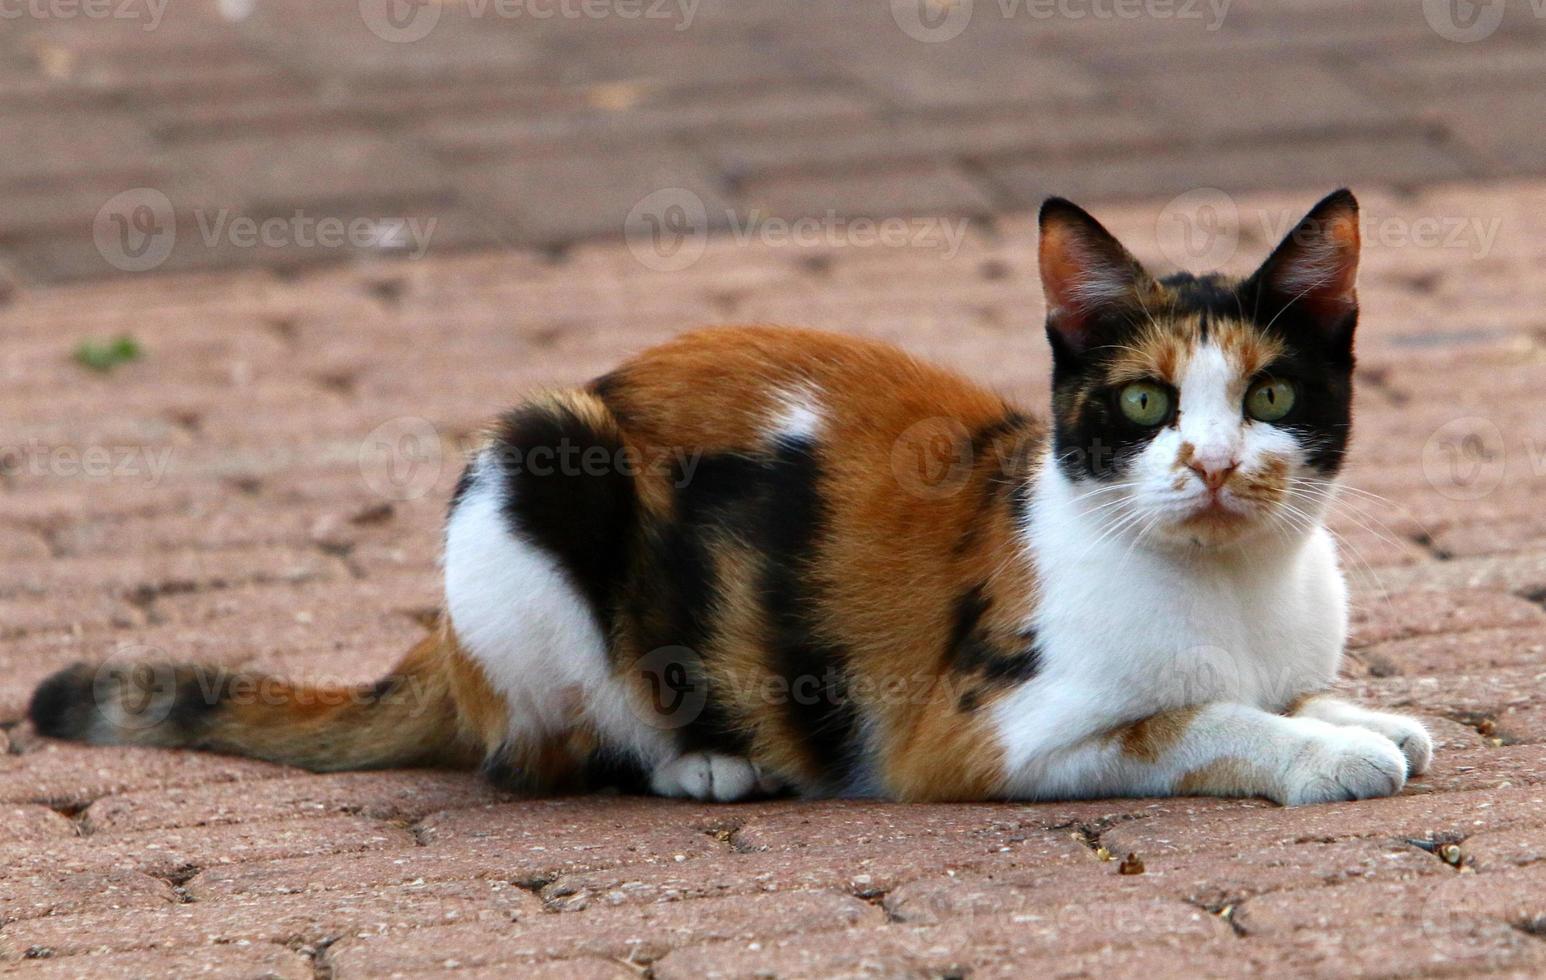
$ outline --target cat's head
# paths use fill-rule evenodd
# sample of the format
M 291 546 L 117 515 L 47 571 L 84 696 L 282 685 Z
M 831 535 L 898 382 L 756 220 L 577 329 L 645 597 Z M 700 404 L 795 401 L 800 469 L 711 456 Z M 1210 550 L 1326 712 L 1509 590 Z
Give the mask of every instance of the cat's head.
M 1040 269 L 1048 307 L 1047 330 L 1053 353 L 1054 452 L 1059 466 L 1084 497 L 1080 506 L 1153 542 L 1209 547 L 1241 541 L 1271 529 L 1291 534 L 1318 521 L 1342 461 L 1350 431 L 1354 333 L 1357 317 L 1355 283 L 1360 244 L 1356 199 L 1341 189 L 1319 202 L 1252 275 L 1239 281 L 1219 275 L 1153 277 L 1096 219 L 1067 201 L 1052 198 L 1041 207 Z

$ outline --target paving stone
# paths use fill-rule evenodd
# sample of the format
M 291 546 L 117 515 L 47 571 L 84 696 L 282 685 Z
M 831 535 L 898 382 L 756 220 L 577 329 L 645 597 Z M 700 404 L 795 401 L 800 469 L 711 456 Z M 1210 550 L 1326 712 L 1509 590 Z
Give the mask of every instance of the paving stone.
M 539 901 L 528 891 L 504 882 L 486 880 L 413 885 L 364 891 L 258 897 L 146 907 L 130 917 L 116 912 L 90 912 L 33 918 L 7 925 L 0 934 L 15 948 L 52 950 L 56 956 L 138 949 L 184 950 L 193 947 L 269 942 L 286 944 L 323 937 L 382 934 L 463 922 L 503 922 L 541 915 Z
M 90 911 L 106 914 L 110 909 L 126 919 L 125 910 L 147 909 L 173 904 L 180 900 L 169 881 L 136 871 L 116 870 L 64 872 L 51 868 L 28 873 L 7 873 L 0 881 L 0 925 L 26 919 Z
M 1350 648 L 1361 648 L 1387 641 L 1401 640 L 1417 636 L 1458 633 L 1490 627 L 1546 626 L 1546 611 L 1538 604 L 1503 591 L 1448 591 L 1427 590 L 1419 592 L 1401 592 L 1356 603 L 1351 611 Z
M 1330 842 L 1366 838 L 1400 838 L 1432 840 L 1518 826 L 1546 824 L 1546 788 L 1522 787 L 1510 789 L 1398 797 L 1394 799 L 1283 808 L 1262 804 L 1241 806 L 1235 810 L 1202 815 L 1160 817 L 1117 824 L 1101 833 L 1101 842 L 1112 854 L 1136 853 L 1146 861 L 1156 857 L 1205 851 L 1236 852 L 1300 841 Z M 1368 819 L 1377 812 L 1378 822 Z
M 987 173 L 1004 187 L 1020 207 L 1031 208 L 1053 193 L 1082 200 L 1150 197 L 1162 200 L 1197 188 L 1215 188 L 1232 193 L 1249 188 L 1359 185 L 1390 186 L 1430 179 L 1458 179 L 1466 175 L 1466 166 L 1454 151 L 1421 138 L 1354 137 L 1318 141 L 1314 146 L 1299 142 L 1270 146 L 1209 147 L 1097 159 L 1083 158 L 1066 164 L 1008 159 L 986 163 Z
M 219 787 L 182 787 L 142 793 L 122 793 L 93 803 L 81 817 L 87 832 L 100 835 L 172 827 L 186 827 L 344 814 L 363 816 L 379 820 L 410 821 L 451 806 L 465 806 L 483 803 L 501 795 L 470 773 L 396 772 L 383 774 L 344 773 L 262 781 L 235 798 Z
M 1480 672 L 1489 668 L 1539 664 L 1546 653 L 1546 633 L 1541 624 L 1506 629 L 1485 629 L 1455 634 L 1430 636 L 1373 644 L 1351 652 L 1347 669 L 1359 668 L 1376 677 L 1398 674 L 1424 675 Z
M 568 150 L 548 155 L 494 159 L 470 165 L 458 173 L 458 185 L 465 193 L 486 199 L 496 215 L 506 215 L 507 240 L 535 246 L 597 236 L 621 238 L 631 213 L 642 203 L 648 213 L 654 214 L 645 198 L 665 192 L 660 209 L 662 220 L 677 197 L 703 209 L 701 227 L 685 227 L 688 233 L 706 233 L 710 227 L 724 228 L 732 211 L 716 180 L 694 155 L 671 147 L 645 146 L 631 149 L 627 156 Z M 688 221 L 697 221 L 696 212 L 690 212 Z
M 278 980 L 307 980 L 315 976 L 313 959 L 278 944 L 239 944 L 191 951 L 140 951 L 110 955 L 32 959 L 14 970 L 17 975 L 72 980 L 84 976 L 107 979 L 137 980 L 147 976 L 197 976 L 225 980 L 248 980 L 254 976 Z M 13 970 L 0 965 L 0 972 L 9 975 Z M 0 936 L 0 950 L 4 949 L 4 939 Z
M 100 796 L 129 789 L 216 784 L 272 778 L 294 772 L 268 763 L 210 755 L 139 748 L 97 748 L 39 741 L 36 752 L 0 757 L 0 800 L 11 802 L 36 802 L 54 806 L 83 807 Z
M 935 926 L 856 929 L 816 936 L 770 937 L 752 945 L 743 942 L 706 944 L 671 954 L 655 966 L 655 975 L 663 978 L 752 976 L 756 975 L 823 976 L 868 974 L 913 976 L 973 973 L 977 965 L 998 962 L 1024 964 L 1130 942 L 1138 936 L 1166 935 L 1169 941 L 1189 946 L 1226 934 L 1229 927 L 1218 917 L 1184 903 L 1136 901 L 1077 907 L 1045 915 L 996 915 L 975 917 Z
M 63 837 L 75 837 L 78 832 L 76 825 L 56 811 L 42 806 L 0 806 L 0 845 L 28 843 Z
M 337 132 L 326 137 L 303 137 L 286 139 L 283 153 L 276 155 L 274 143 L 269 139 L 253 138 L 204 143 L 186 150 L 191 165 L 215 177 L 228 187 L 240 188 L 240 194 L 261 214 L 288 217 L 297 209 L 326 209 L 317 216 L 333 213 L 343 201 L 377 202 L 441 198 L 448 188 L 444 176 L 431 160 L 387 139 Z
M 1331 844 L 1281 843 L 1219 855 L 1205 853 L 1162 860 L 1147 858 L 1141 875 L 1121 875 L 1121 853 L 1109 860 L 1072 867 L 1003 864 L 987 873 L 954 874 L 908 881 L 885 895 L 884 906 L 894 919 L 910 923 L 935 923 L 958 917 L 1003 914 L 1061 914 L 1097 903 L 1176 899 L 1201 907 L 1219 908 L 1240 902 L 1252 894 L 1316 888 L 1341 881 L 1369 879 L 1407 881 L 1424 875 L 1451 874 L 1451 870 L 1423 849 L 1400 841 L 1349 841 Z
M 717 940 L 748 941 L 785 934 L 804 934 L 884 921 L 882 911 L 855 898 L 820 892 L 795 893 L 692 900 L 623 909 L 537 915 L 513 922 L 430 928 L 399 936 L 348 938 L 333 946 L 329 956 L 338 977 L 373 976 L 384 970 L 430 969 L 449 966 L 477 967 L 565 957 L 604 956 L 632 963 L 650 962 L 678 946 Z
M 677 901 L 682 899 L 814 889 L 842 891 L 864 897 L 880 896 L 910 880 L 938 875 L 1013 869 L 1027 866 L 1069 870 L 1094 862 L 1093 854 L 1073 832 L 1008 830 L 984 835 L 914 838 L 901 847 L 890 841 L 854 842 L 765 852 L 709 854 L 681 863 L 624 866 L 602 871 L 566 874 L 542 888 L 542 898 L 553 907 L 566 910 Z
M 0 845 L 0 876 L 28 876 L 50 868 L 58 873 L 95 872 L 129 868 L 157 876 L 185 876 L 205 866 L 407 846 L 413 837 L 396 825 L 353 817 L 333 817 L 308 820 L 276 821 L 204 828 L 169 828 L 119 835 L 99 841 L 88 838 Z

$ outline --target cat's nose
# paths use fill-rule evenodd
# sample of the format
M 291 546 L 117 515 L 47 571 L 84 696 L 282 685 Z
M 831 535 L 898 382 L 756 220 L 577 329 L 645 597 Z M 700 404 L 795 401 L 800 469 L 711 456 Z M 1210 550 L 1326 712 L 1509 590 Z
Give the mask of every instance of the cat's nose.
M 1238 461 L 1232 460 L 1226 463 L 1215 465 L 1195 460 L 1189 463 L 1189 468 L 1200 476 L 1204 483 L 1210 491 L 1216 491 L 1223 487 L 1238 466 Z

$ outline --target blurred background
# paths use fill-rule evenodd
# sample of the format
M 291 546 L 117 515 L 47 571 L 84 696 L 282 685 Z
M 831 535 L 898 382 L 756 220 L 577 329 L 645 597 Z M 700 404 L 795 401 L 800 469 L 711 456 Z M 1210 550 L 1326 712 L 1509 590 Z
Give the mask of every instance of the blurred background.
M 654 190 L 679 187 L 700 201 L 710 232 L 762 215 L 782 219 L 952 215 L 992 228 L 994 216 L 1032 209 L 1051 191 L 1089 202 L 1170 196 L 1192 188 L 1297 188 L 1313 194 L 1339 183 L 1404 190 L 1435 182 L 1538 174 L 1545 165 L 1546 21 L 1528 0 L 1293 0 L 870 0 L 826 3 L 757 0 L 0 0 L 0 193 L 0 259 L 22 283 L 56 283 L 153 268 L 162 273 L 223 268 L 297 269 L 364 258 L 514 247 L 558 258 L 576 243 L 619 238 L 632 209 Z M 338 245 L 310 243 L 298 219 L 377 223 Z M 243 218 L 295 225 L 255 239 Z
M 581 382 L 645 345 L 710 322 L 785 322 L 880 336 L 963 369 L 1038 408 L 1047 396 L 1033 210 L 1049 192 L 1078 199 L 1158 268 L 1250 270 L 1316 199 L 1344 183 L 1359 192 L 1365 219 L 1360 424 L 1351 479 L 1382 501 L 1353 500 L 1338 521 L 1361 585 L 1381 595 L 1433 579 L 1546 595 L 1546 524 L 1534 499 L 1546 472 L 1541 274 L 1546 250 L 1546 0 L 1332 2 L 1223 0 L 351 0 L 0 0 L 0 659 L 0 717 L 14 721 L 33 682 L 64 661 L 127 651 L 367 678 L 392 661 L 438 601 L 439 519 L 465 449 L 485 420 L 537 387 Z

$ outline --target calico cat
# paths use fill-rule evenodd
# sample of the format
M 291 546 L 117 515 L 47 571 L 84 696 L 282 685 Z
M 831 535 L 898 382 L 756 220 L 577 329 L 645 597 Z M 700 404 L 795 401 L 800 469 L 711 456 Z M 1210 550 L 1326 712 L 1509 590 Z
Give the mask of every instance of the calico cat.
M 778 792 L 917 800 L 1035 799 L 1176 794 L 1263 796 L 1287 805 L 1392 795 L 1430 763 L 1431 741 L 1420 723 L 1324 697 L 1342 656 L 1348 601 L 1332 538 L 1321 524 L 1349 440 L 1359 234 L 1356 200 L 1344 189 L 1322 200 L 1249 278 L 1152 276 L 1090 215 L 1059 198 L 1040 209 L 1040 264 L 1054 368 L 1050 424 L 963 380 L 877 342 L 806 331 L 753 327 L 695 332 L 646 352 L 586 386 L 537 398 L 501 418 L 472 459 L 450 505 L 444 546 L 445 615 L 388 678 L 367 689 L 314 688 L 213 666 L 71 667 L 37 689 L 29 714 L 42 734 L 94 742 L 196 747 L 328 770 L 402 766 L 479 767 L 501 785 L 532 795 L 610 785 L 719 802 Z

